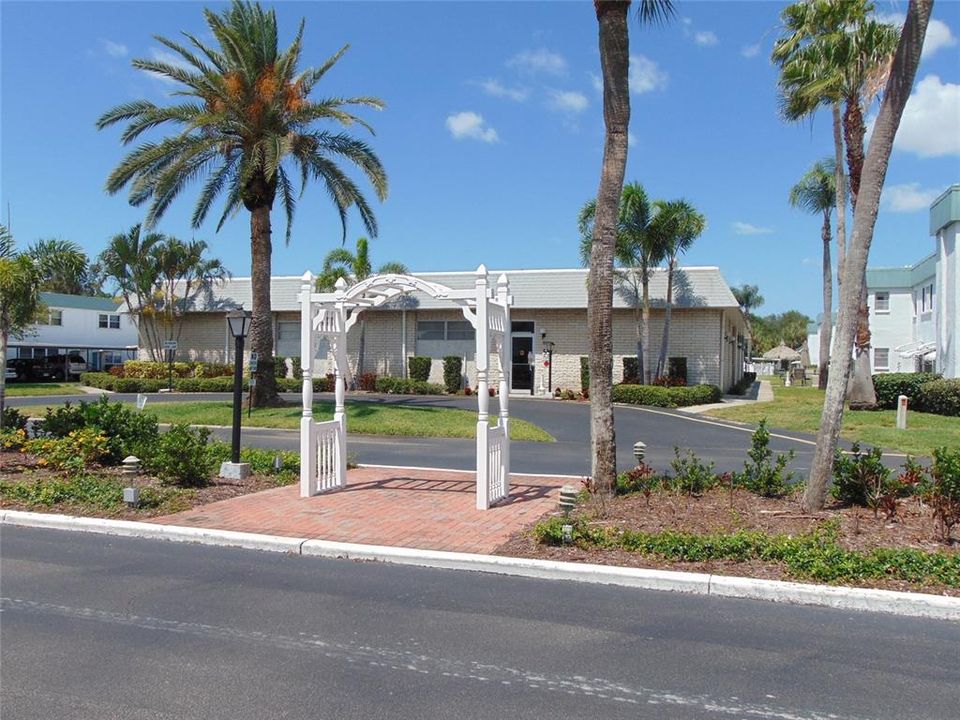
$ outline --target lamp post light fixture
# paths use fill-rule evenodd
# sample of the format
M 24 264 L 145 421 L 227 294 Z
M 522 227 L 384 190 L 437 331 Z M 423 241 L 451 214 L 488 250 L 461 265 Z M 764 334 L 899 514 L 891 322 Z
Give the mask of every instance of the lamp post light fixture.
M 544 339 L 542 342 L 543 349 L 547 355 L 548 385 L 548 395 L 552 395 L 554 390 L 552 383 L 553 357 L 555 345 L 554 341 L 548 341 Z M 546 334 L 544 330 L 544 338 Z
M 234 479 L 244 479 L 250 475 L 250 463 L 240 463 L 240 447 L 242 402 L 243 356 L 244 341 L 250 327 L 251 313 L 241 309 L 227 312 L 227 321 L 230 332 L 234 339 L 234 356 L 233 419 L 231 461 L 221 463 L 220 477 Z

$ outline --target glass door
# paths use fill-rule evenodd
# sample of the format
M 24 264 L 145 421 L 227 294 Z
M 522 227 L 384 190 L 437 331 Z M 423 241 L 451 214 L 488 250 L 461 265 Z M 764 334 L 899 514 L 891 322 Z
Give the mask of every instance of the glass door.
M 512 360 L 511 391 L 527 391 L 533 394 L 534 384 L 534 363 L 535 359 L 533 350 L 534 342 L 534 323 L 530 321 L 515 321 L 511 323 L 512 337 Z

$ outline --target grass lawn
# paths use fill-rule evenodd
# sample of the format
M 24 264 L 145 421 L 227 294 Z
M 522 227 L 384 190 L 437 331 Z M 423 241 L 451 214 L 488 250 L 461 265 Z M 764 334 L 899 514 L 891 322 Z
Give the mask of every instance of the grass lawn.
M 376 435 L 420 437 L 475 438 L 477 417 L 475 412 L 460 409 L 435 407 L 406 407 L 347 401 L 347 428 L 350 433 Z M 230 425 L 232 420 L 232 405 L 228 401 L 160 403 L 148 405 L 146 411 L 155 414 L 159 421 L 165 423 L 184 422 L 197 425 Z M 249 419 L 244 409 L 243 422 L 244 426 L 292 429 L 300 428 L 301 406 L 255 409 Z M 511 437 L 515 440 L 550 442 L 555 439 L 538 426 L 523 420 L 511 419 Z M 330 402 L 317 402 L 313 407 L 315 419 L 321 421 L 333 419 L 334 404 Z M 496 424 L 496 417 L 491 415 L 491 424 Z
M 960 417 L 949 417 L 912 411 L 908 412 L 907 430 L 898 430 L 895 426 L 896 412 L 892 410 L 870 411 L 848 411 L 844 415 L 841 437 L 852 441 L 856 440 L 866 445 L 879 446 L 887 450 L 915 455 L 930 456 L 935 447 L 946 446 L 953 447 L 960 446 Z M 774 401 L 713 410 L 709 412 L 710 416 L 754 424 L 765 418 L 771 428 L 814 433 L 818 431 L 824 393 L 814 387 L 784 387 L 778 378 L 771 381 L 775 397 Z
M 6 396 L 11 397 L 40 396 L 49 395 L 84 395 L 85 393 L 79 389 L 79 383 L 21 383 L 17 382 L 13 383 L 8 382 L 6 385 Z

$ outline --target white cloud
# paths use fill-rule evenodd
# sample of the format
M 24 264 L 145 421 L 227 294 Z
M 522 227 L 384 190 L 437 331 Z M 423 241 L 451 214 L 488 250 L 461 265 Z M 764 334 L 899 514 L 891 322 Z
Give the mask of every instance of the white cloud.
M 589 74 L 591 81 L 592 87 L 597 93 L 602 95 L 603 91 L 603 80 L 601 76 L 591 72 Z
M 632 132 L 628 131 L 628 147 L 632 147 L 636 145 L 637 139 L 635 135 Z
M 525 88 L 517 87 L 509 87 L 504 85 L 495 79 L 488 79 L 479 83 L 486 94 L 495 97 L 507 98 L 514 101 L 519 102 L 526 100 L 529 95 L 529 91 Z
M 128 53 L 128 49 L 126 45 L 112 41 L 104 38 L 101 42 L 103 49 L 106 53 L 108 55 L 115 58 L 120 58 L 125 57 Z
M 642 55 L 630 55 L 629 82 L 630 91 L 637 95 L 652 91 L 664 89 L 668 82 L 668 74 L 659 67 L 656 62 Z
M 732 225 L 735 234 L 740 235 L 754 235 L 769 234 L 773 232 L 773 228 L 758 226 L 746 222 L 736 221 Z
M 579 113 L 586 109 L 589 104 L 587 97 L 582 93 L 575 91 L 569 91 L 549 90 L 548 93 L 549 98 L 548 105 L 553 110 L 564 112 Z
M 711 31 L 699 31 L 694 34 L 694 41 L 697 45 L 705 47 L 714 46 L 718 44 L 718 39 L 715 33 Z
M 495 129 L 487 125 L 482 116 L 472 111 L 464 111 L 447 116 L 446 125 L 452 136 L 456 139 L 472 139 L 488 143 L 495 143 L 500 140 Z
M 506 64 L 522 72 L 533 74 L 543 73 L 557 76 L 565 74 L 567 69 L 566 60 L 560 55 L 543 48 L 535 50 L 526 50 L 509 59 Z
M 931 157 L 960 154 L 960 84 L 942 83 L 937 75 L 928 75 L 917 84 L 905 107 L 894 145 L 896 149 L 915 153 L 921 157 Z
M 942 188 L 921 189 L 919 182 L 886 186 L 882 191 L 881 202 L 884 208 L 892 212 L 906 213 L 927 210 L 935 199 L 940 195 Z
M 921 57 L 925 59 L 940 49 L 956 45 L 957 41 L 950 28 L 946 23 L 938 19 L 930 19 L 928 25 Z M 905 15 L 901 13 L 892 13 L 888 14 L 877 14 L 877 20 L 902 27 L 905 21 Z
M 755 57 L 759 54 L 760 50 L 760 43 L 756 44 L 750 45 L 745 45 L 741 47 L 740 54 L 745 58 L 751 58 Z

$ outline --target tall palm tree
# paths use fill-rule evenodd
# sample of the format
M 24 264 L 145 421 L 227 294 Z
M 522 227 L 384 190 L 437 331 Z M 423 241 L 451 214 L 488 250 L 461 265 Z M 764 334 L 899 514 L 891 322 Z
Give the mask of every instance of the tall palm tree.
M 186 45 L 159 36 L 155 39 L 178 56 L 179 64 L 150 60 L 133 60 L 133 67 L 174 81 L 184 102 L 160 107 L 147 99 L 124 103 L 103 114 L 96 124 L 101 129 L 123 122 L 129 123 L 120 138 L 127 145 L 151 129 L 173 125 L 175 133 L 156 142 L 148 140 L 127 155 L 110 175 L 106 186 L 111 195 L 130 185 L 130 202 L 137 206 L 149 203 L 144 224 L 150 230 L 192 181 L 205 178 L 192 215 L 192 226 L 200 228 L 217 196 L 225 199 L 217 230 L 243 207 L 250 214 L 252 297 L 251 349 L 260 357 L 252 401 L 255 406 L 279 404 L 273 367 L 273 333 L 270 294 L 272 241 L 271 236 L 271 210 L 278 197 L 286 215 L 286 239 L 289 243 L 296 205 L 310 179 L 322 183 L 338 212 L 345 237 L 348 211 L 355 207 L 369 234 L 376 236 L 377 224 L 372 209 L 357 184 L 336 163 L 343 160 L 361 171 L 382 201 L 387 195 L 387 176 L 381 163 L 369 145 L 347 134 L 316 129 L 317 121 L 332 121 L 346 127 L 358 125 L 372 131 L 371 127 L 351 111 L 355 107 L 382 109 L 383 102 L 373 97 L 310 99 L 311 91 L 347 50 L 345 46 L 319 67 L 299 71 L 304 23 L 287 49 L 279 49 L 276 13 L 254 3 L 235 1 L 221 14 L 203 11 L 216 46 L 185 32 Z M 293 185 L 299 179 L 299 192 Z
M 835 161 L 829 157 L 817 162 L 790 190 L 789 201 L 792 206 L 812 214 L 822 215 L 821 239 L 822 243 L 822 282 L 823 320 L 820 331 L 820 344 L 818 370 L 819 376 L 818 384 L 820 389 L 826 389 L 829 364 L 832 333 L 833 302 L 832 285 L 831 244 L 831 215 L 836 206 Z
M 839 102 L 843 103 L 842 125 L 852 206 L 856 207 L 864 161 L 865 111 L 883 85 L 898 39 L 898 31 L 894 26 L 880 22 L 872 16 L 874 5 L 868 0 L 807 0 L 788 7 L 783 16 L 789 33 L 775 45 L 773 59 L 781 65 L 780 89 L 787 116 L 799 117 L 812 113 L 820 103 L 829 102 L 835 106 L 834 117 L 838 116 Z M 856 369 L 848 397 L 851 408 L 872 408 L 876 402 L 869 361 L 870 335 L 865 283 L 861 283 L 865 288 L 861 299 L 856 348 Z M 845 264 L 845 250 L 840 247 L 838 265 Z M 836 178 L 838 194 L 846 190 L 841 179 Z
M 895 136 L 912 89 L 933 4 L 933 0 L 910 0 L 905 21 L 886 84 L 863 167 L 862 179 L 854 212 L 853 225 L 840 293 L 833 365 L 830 372 L 810 474 L 802 500 L 802 508 L 809 513 L 823 508 L 833 467 L 833 460 L 842 421 L 855 337 L 857 330 L 860 300 L 865 289 L 865 272 L 880 200 Z
M 630 0 L 595 0 L 594 4 L 599 30 L 599 50 L 602 72 L 605 137 L 591 252 L 588 291 L 588 330 L 590 338 L 589 367 L 590 379 L 592 458 L 592 478 L 599 491 L 605 495 L 612 492 L 616 476 L 616 453 L 613 411 L 611 400 L 613 359 L 612 316 L 614 261 L 618 212 L 626 165 L 630 111 L 629 88 L 629 39 L 627 18 Z M 674 13 L 670 0 L 639 0 L 636 14 L 642 23 L 654 23 L 667 20 Z
M 351 285 L 366 279 L 373 274 L 369 251 L 369 243 L 367 238 L 361 237 L 356 241 L 356 250 L 354 254 L 345 248 L 336 248 L 330 251 L 325 258 L 321 272 L 316 281 L 317 290 L 323 292 L 332 291 L 338 279 L 343 278 Z M 361 314 L 358 350 L 358 374 L 363 373 L 365 349 L 365 320 Z M 408 269 L 403 263 L 392 261 L 379 266 L 376 274 L 409 274 Z
M 38 240 L 27 249 L 27 254 L 36 261 L 42 279 L 41 284 L 41 291 L 53 292 L 76 295 L 95 294 L 100 291 L 95 276 L 91 271 L 89 258 L 79 245 L 72 241 L 57 238 Z
M 747 357 L 751 358 L 755 344 L 754 331 L 754 325 L 755 315 L 754 310 L 763 305 L 765 301 L 764 297 L 760 294 L 758 286 L 754 285 L 744 284 L 739 287 L 731 289 L 745 317 L 750 338 Z
M 0 225 L 0 368 L 6 369 L 9 337 L 22 335 L 36 320 L 37 316 L 43 307 L 40 297 L 40 288 L 41 276 L 36 263 L 27 253 L 16 253 L 14 238 L 5 225 Z M 6 396 L 5 374 L 0 379 L 0 428 L 2 428 Z
M 656 372 L 658 377 L 667 373 L 667 362 L 672 311 L 674 282 L 679 256 L 687 251 L 706 228 L 706 217 L 685 200 L 657 201 L 655 205 L 656 212 L 652 225 L 654 233 L 659 236 L 667 263 L 667 286 L 663 332 Z
M 651 204 L 643 187 L 638 181 L 624 185 L 619 209 L 617 237 L 614 255 L 615 268 L 615 281 L 628 295 L 634 310 L 636 333 L 636 349 L 640 381 L 646 384 L 650 383 L 650 342 L 649 338 L 650 310 L 649 285 L 651 272 L 663 258 L 664 250 L 657 234 L 650 232 Z M 592 246 L 592 233 L 596 210 L 596 202 L 592 199 L 584 205 L 578 217 L 581 240 L 580 252 L 582 265 L 589 265 Z

